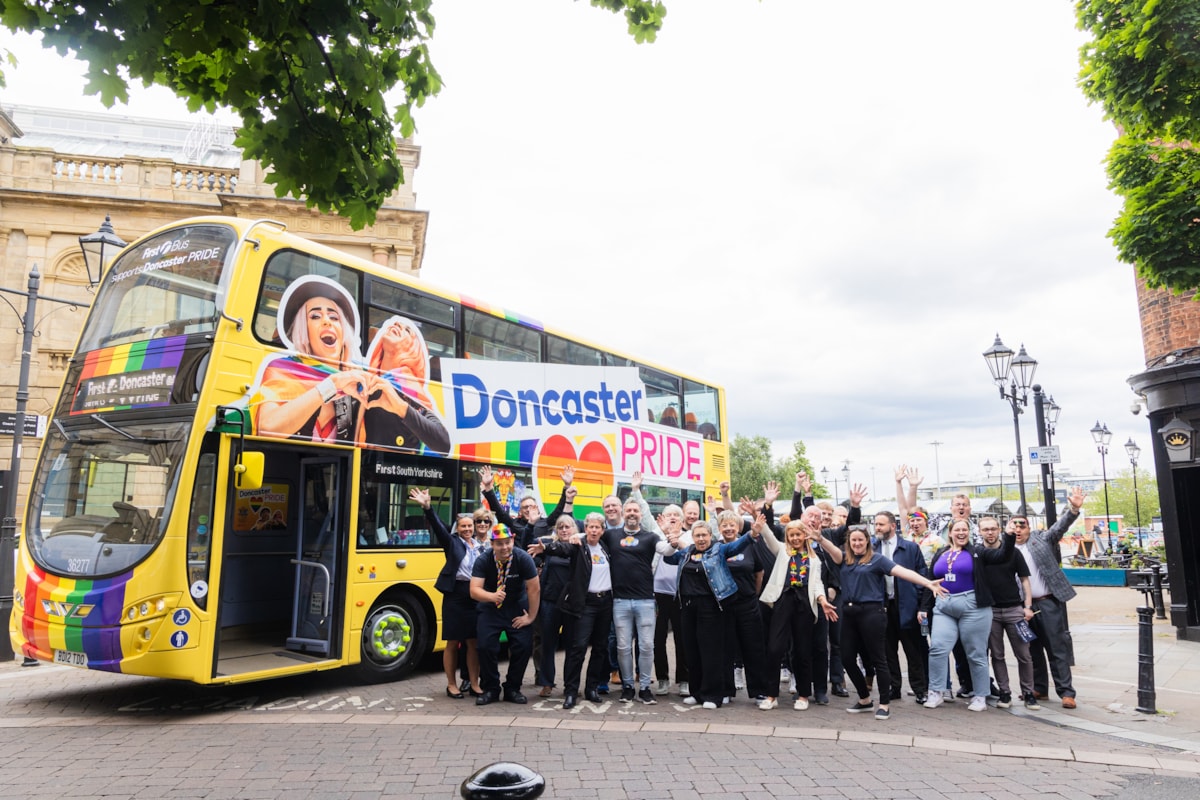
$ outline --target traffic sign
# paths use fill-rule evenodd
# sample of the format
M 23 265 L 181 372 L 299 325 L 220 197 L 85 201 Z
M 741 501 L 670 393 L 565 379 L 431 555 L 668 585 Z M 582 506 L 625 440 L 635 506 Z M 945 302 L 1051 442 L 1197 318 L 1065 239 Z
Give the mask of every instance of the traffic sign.
M 1061 462 L 1059 447 L 1052 445 L 1029 447 L 1029 461 L 1031 466 L 1036 466 L 1044 464 L 1056 464 Z

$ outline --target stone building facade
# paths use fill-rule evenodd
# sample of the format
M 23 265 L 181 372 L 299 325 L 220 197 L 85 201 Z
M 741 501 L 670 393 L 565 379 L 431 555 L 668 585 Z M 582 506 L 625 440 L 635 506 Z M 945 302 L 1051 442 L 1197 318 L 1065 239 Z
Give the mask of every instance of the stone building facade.
M 306 208 L 302 201 L 276 198 L 261 163 L 245 160 L 233 144 L 234 130 L 205 119 L 176 122 L 12 105 L 0 106 L 0 286 L 24 291 L 35 263 L 41 275 L 39 294 L 87 304 L 93 299 L 77 238 L 95 232 L 108 214 L 119 237 L 130 242 L 154 228 L 188 217 L 217 214 L 247 218 L 269 218 L 284 223 L 289 231 L 413 276 L 420 272 L 429 213 L 417 209 L 413 181 L 421 150 L 406 139 L 397 143 L 406 181 L 380 210 L 375 225 L 354 232 L 345 219 Z M 28 415 L 47 415 L 57 395 L 86 312 L 47 300 L 38 303 L 36 332 L 30 363 Z M 10 376 L 0 393 L 0 413 L 15 410 L 25 299 L 8 293 L 0 295 L 11 307 L 0 306 L 0 370 Z M 25 438 L 17 506 L 20 518 L 39 440 Z M 0 470 L 8 470 L 11 457 L 11 434 L 0 432 Z

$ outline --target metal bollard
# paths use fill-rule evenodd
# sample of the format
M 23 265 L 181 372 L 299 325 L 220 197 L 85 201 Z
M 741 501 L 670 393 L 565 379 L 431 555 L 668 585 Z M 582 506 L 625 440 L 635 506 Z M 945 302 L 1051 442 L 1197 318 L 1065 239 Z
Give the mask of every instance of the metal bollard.
M 1163 578 L 1161 565 L 1154 563 L 1151 567 L 1152 594 L 1154 609 L 1156 618 L 1162 620 L 1167 619 L 1164 602 L 1163 593 Z
M 464 800 L 488 800 L 501 797 L 505 800 L 522 800 L 540 797 L 545 789 L 545 778 L 524 765 L 510 762 L 497 762 L 483 767 L 464 780 L 460 787 L 460 793 Z
M 1154 673 L 1153 632 L 1153 609 L 1149 607 L 1137 607 L 1138 621 L 1138 703 L 1136 710 L 1143 713 L 1156 714 L 1156 693 Z

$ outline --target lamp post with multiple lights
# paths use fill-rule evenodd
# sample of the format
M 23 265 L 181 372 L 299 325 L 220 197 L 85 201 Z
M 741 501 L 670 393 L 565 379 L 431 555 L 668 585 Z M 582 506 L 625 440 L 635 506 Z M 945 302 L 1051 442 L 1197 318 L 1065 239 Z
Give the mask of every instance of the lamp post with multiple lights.
M 1019 513 L 1027 513 L 1020 438 L 1019 416 L 1028 404 L 1028 394 L 1031 387 L 1038 362 L 1027 354 L 1023 344 L 1017 354 L 1004 345 L 997 333 L 994 343 L 983 354 L 994 382 L 998 386 L 1001 399 L 1007 401 L 1012 409 L 1016 449 L 1016 461 L 1020 500 Z

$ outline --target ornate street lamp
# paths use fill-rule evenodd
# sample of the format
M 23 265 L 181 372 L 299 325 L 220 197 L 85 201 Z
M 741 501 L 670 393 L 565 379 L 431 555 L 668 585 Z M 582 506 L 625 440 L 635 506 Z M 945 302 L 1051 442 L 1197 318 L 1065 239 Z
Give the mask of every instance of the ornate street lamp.
M 102 277 L 103 271 L 118 252 L 127 246 L 126 242 L 116 235 L 111 223 L 110 216 L 106 214 L 105 220 L 98 230 L 94 233 L 79 237 L 79 242 L 84 258 L 90 286 L 95 287 Z
M 1133 485 L 1135 496 L 1135 510 L 1138 535 L 1138 545 L 1140 549 L 1143 545 L 1143 536 L 1140 519 L 1140 503 L 1138 495 L 1137 482 L 1137 470 L 1138 458 L 1140 454 L 1140 449 L 1131 436 L 1125 445 L 1125 449 L 1130 459 L 1133 475 Z
M 1020 505 L 1019 513 L 1027 513 L 1020 438 L 1019 416 L 1023 407 L 1028 406 L 1028 394 L 1038 362 L 1027 354 L 1023 344 L 1015 358 L 1012 350 L 1004 345 L 997 333 L 994 344 L 983 353 L 994 383 L 998 386 L 1001 399 L 1005 400 L 1011 405 L 1016 443 L 1016 461 L 1019 485 Z
M 1105 506 L 1105 524 L 1108 542 L 1108 551 L 1112 553 L 1112 538 L 1107 480 L 1106 473 L 1106 457 L 1112 434 L 1106 426 L 1097 421 L 1095 426 L 1089 431 L 1097 445 L 1097 449 L 1102 459 L 1102 479 L 1104 484 Z

